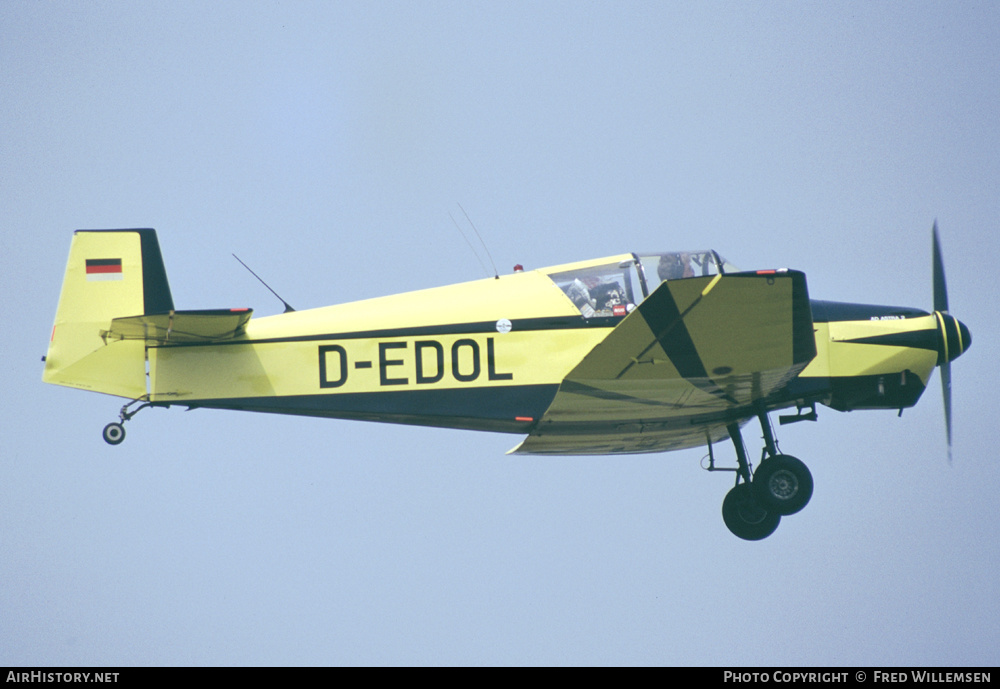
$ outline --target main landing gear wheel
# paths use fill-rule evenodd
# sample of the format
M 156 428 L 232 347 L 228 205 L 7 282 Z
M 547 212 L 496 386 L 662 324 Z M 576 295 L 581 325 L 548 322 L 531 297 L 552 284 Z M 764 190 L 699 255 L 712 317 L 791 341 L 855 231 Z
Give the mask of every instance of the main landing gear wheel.
M 105 426 L 102 433 L 104 440 L 111 445 L 118 445 L 125 439 L 125 430 L 123 425 L 116 422 L 112 422 Z
M 790 455 L 775 455 L 764 460 L 754 473 L 751 486 L 757 499 L 766 509 L 785 516 L 799 512 L 809 501 L 813 491 L 813 481 L 810 471 L 802 461 Z
M 753 541 L 764 539 L 773 533 L 780 523 L 781 515 L 776 512 L 767 509 L 757 498 L 751 484 L 740 483 L 728 492 L 723 502 L 722 511 L 724 522 L 731 532 L 741 539 Z

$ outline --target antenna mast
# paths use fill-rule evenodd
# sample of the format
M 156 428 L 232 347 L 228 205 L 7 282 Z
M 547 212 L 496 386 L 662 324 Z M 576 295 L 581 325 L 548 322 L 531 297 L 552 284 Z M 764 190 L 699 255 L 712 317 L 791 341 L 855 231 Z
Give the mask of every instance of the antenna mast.
M 277 298 L 281 301 L 284 306 L 284 313 L 294 312 L 296 310 L 286 302 L 261 278 L 245 263 L 233 252 L 232 256 L 259 281 Z
M 462 211 L 471 227 L 472 227 L 476 235 L 487 254 L 494 271 L 494 275 L 495 279 L 499 279 L 499 274 L 488 247 L 483 240 L 478 230 L 465 210 L 460 204 L 457 204 Z M 476 254 L 478 259 L 478 254 Z

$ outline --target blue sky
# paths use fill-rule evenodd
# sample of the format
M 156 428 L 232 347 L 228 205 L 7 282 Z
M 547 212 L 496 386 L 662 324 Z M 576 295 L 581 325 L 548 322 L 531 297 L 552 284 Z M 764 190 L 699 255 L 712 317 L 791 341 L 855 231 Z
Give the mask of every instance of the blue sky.
M 988 2 L 673 3 L 531 2 L 11 2 L 0 4 L 0 492 L 0 665 L 454 664 L 693 665 L 995 665 L 1000 628 L 995 391 L 997 221 L 1000 214 L 1000 7 Z M 820 411 L 819 421 L 779 428 L 781 449 L 808 462 L 817 484 L 811 505 L 762 543 L 740 542 L 723 525 L 719 508 L 732 477 L 700 470 L 701 450 L 627 458 L 507 457 L 518 436 L 212 411 L 146 410 L 129 423 L 126 443 L 112 449 L 99 437 L 121 400 L 41 384 L 41 369 L 72 231 L 77 228 L 156 227 L 177 308 L 255 307 L 257 314 L 279 313 L 282 306 L 229 256 L 235 251 L 298 309 L 481 278 L 484 272 L 448 216 L 471 215 L 503 273 L 628 251 L 713 248 L 742 268 L 801 268 L 814 298 L 930 308 L 931 223 L 940 225 L 953 313 L 971 328 L 975 345 L 954 364 L 954 462 L 948 465 L 937 373 L 920 404 L 904 413 Z M 759 451 L 758 427 L 743 431 L 752 457 Z

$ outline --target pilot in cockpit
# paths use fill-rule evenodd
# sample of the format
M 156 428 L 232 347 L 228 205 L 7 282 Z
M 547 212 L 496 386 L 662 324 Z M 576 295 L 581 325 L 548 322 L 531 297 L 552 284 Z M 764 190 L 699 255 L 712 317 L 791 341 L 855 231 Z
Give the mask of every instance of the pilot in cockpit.
M 690 264 L 691 258 L 689 254 L 685 253 L 662 254 L 657 269 L 658 275 L 661 281 L 691 277 L 695 277 L 695 273 Z
M 590 287 L 578 278 L 563 287 L 566 294 L 580 310 L 585 319 L 597 316 L 625 315 L 633 307 L 628 302 L 627 294 L 620 283 L 616 279 L 609 282 L 599 282 L 600 278 L 594 278 Z
M 596 302 L 598 311 L 613 311 L 615 306 L 620 306 L 626 304 L 626 299 L 622 292 L 621 286 L 616 282 L 612 282 L 599 285 L 591 292 Z

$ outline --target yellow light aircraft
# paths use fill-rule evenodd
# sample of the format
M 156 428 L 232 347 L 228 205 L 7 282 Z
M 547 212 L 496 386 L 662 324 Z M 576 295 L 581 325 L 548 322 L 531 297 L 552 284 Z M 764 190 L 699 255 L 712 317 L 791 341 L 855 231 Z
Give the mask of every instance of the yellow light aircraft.
M 123 423 L 147 406 L 230 409 L 527 434 L 512 453 L 575 455 L 661 452 L 708 445 L 707 469 L 735 471 L 735 485 L 723 502 L 723 520 L 737 537 L 754 541 L 771 535 L 782 517 L 800 511 L 812 496 L 812 475 L 800 460 L 778 452 L 768 415 L 772 410 L 795 408 L 781 423 L 816 419 L 816 402 L 838 410 L 907 408 L 917 403 L 935 366 L 941 366 L 950 449 L 950 362 L 971 345 L 970 330 L 949 314 L 936 222 L 933 235 L 934 311 L 811 300 L 803 273 L 789 269 L 740 272 L 713 251 L 625 254 L 501 276 L 455 285 L 254 319 L 249 308 L 175 311 L 155 230 L 79 230 L 74 234 L 42 380 L 131 399 L 102 434 L 114 446 L 125 438 Z M 753 471 L 741 437 L 740 426 L 755 417 L 761 423 L 765 443 L 760 464 Z M 712 445 L 728 437 L 735 445 L 737 467 L 716 467 Z

